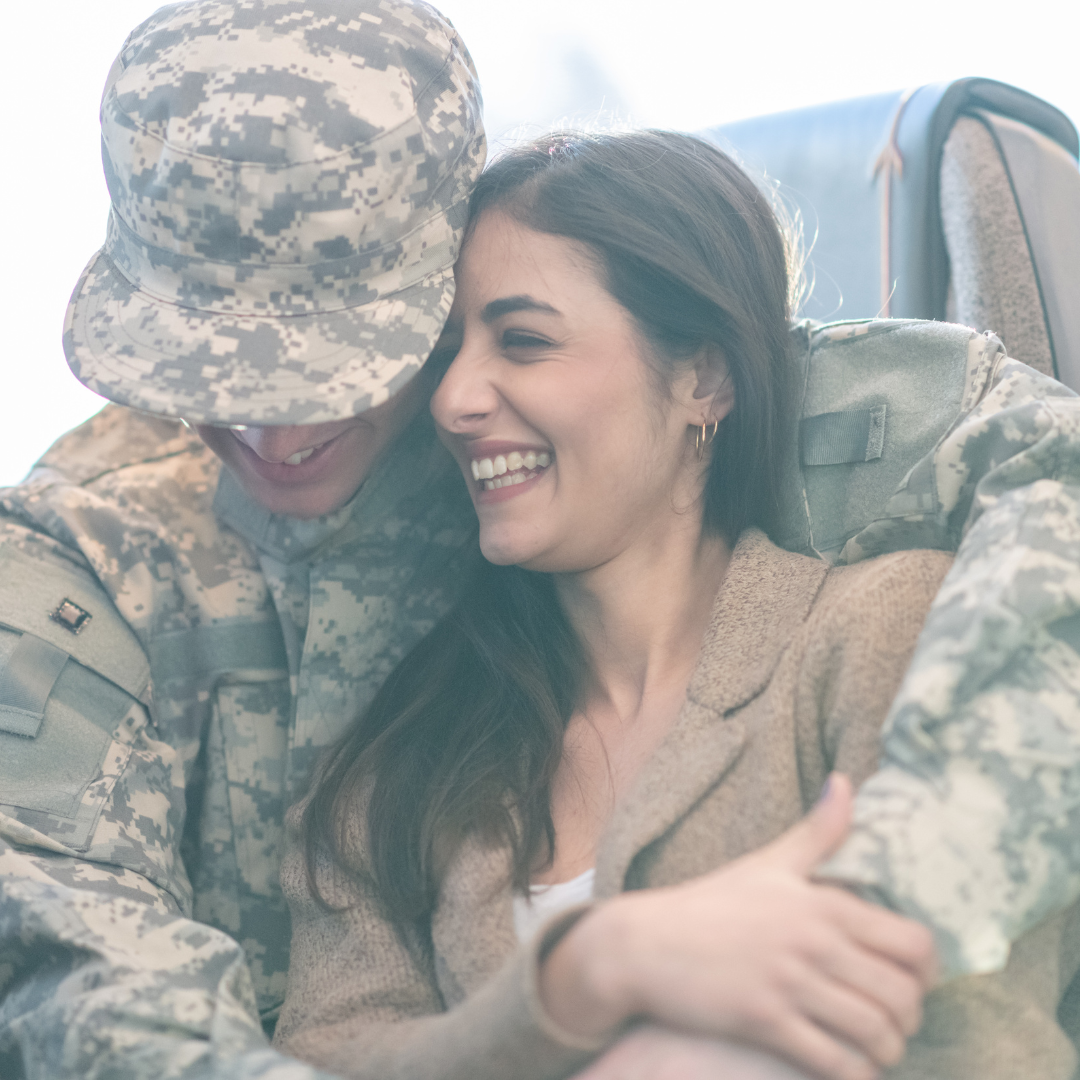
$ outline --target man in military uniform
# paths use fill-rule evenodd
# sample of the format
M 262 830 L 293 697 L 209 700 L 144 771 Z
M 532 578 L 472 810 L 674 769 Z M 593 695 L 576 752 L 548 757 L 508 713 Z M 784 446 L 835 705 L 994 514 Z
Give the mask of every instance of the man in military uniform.
M 117 403 L 59 442 L 0 508 L 0 1077 L 316 1077 L 314 1070 L 273 1053 L 265 1040 L 283 996 L 290 930 L 277 883 L 282 818 L 318 752 L 371 696 L 389 670 L 451 604 L 473 556 L 473 516 L 453 466 L 432 437 L 423 367 L 447 314 L 469 190 L 485 156 L 474 70 L 456 32 L 431 9 L 405 0 L 186 0 L 156 14 L 131 35 L 110 74 L 102 107 L 104 161 L 114 203 L 106 243 L 76 287 L 64 336 L 70 364 L 82 380 Z M 961 547 L 957 565 L 934 612 L 887 731 L 885 768 L 868 784 L 854 835 L 829 872 L 934 928 L 948 976 L 1003 967 L 1012 939 L 1080 892 L 1070 828 L 1078 814 L 1076 613 L 1080 612 L 1080 457 L 1075 398 L 1004 356 L 996 341 L 958 330 L 926 334 L 906 323 L 798 329 L 809 373 L 863 357 L 868 373 L 898 362 L 888 349 L 918 349 L 930 368 L 956 371 L 954 417 L 925 444 L 885 445 L 897 482 L 852 519 L 822 532 L 839 497 L 803 470 L 793 480 L 789 545 L 851 560 L 903 546 Z M 953 876 L 935 884 L 908 855 L 907 821 L 918 822 L 917 850 L 953 859 Z M 972 776 L 989 811 L 971 822 Z
M 389 670 L 451 605 L 474 556 L 475 515 L 425 408 L 432 387 L 422 368 L 446 321 L 469 194 L 486 155 L 473 62 L 452 26 L 430 7 L 407 0 L 189 0 L 161 10 L 130 35 L 110 73 L 102 105 L 103 157 L 113 203 L 106 241 L 74 290 L 64 342 L 75 375 L 115 403 L 52 448 L 23 485 L 4 493 L 0 527 L 0 1077 L 316 1075 L 270 1051 L 265 1037 L 284 995 L 290 928 L 277 881 L 284 809 L 296 799 L 315 755 L 369 699 Z

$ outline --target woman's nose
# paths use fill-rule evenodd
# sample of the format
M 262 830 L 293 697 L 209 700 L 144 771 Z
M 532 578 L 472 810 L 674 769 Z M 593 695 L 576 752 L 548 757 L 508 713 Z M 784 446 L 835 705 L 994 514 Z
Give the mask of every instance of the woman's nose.
M 436 423 L 446 431 L 458 433 L 470 433 L 487 421 L 498 408 L 499 399 L 498 394 L 489 376 L 488 366 L 477 350 L 464 344 L 444 375 L 431 400 L 431 411 Z

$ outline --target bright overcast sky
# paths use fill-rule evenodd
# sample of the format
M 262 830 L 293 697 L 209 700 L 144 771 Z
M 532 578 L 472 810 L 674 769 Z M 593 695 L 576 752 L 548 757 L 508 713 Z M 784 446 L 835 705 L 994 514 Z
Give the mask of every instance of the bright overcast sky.
M 906 0 L 902 5 L 841 0 L 724 3 L 720 0 L 444 0 L 443 9 L 461 31 L 475 58 L 484 90 L 489 130 L 497 138 L 521 123 L 535 130 L 563 120 L 594 121 L 602 111 L 634 124 L 693 130 L 738 118 L 971 75 L 1012 83 L 1045 98 L 1080 122 L 1080 78 L 1077 74 L 1076 33 L 1061 22 L 1077 0 L 972 3 L 967 0 Z M 3 283 L 7 319 L 0 358 L 0 485 L 15 482 L 58 435 L 99 408 L 102 400 L 79 386 L 67 371 L 60 344 L 63 308 L 80 271 L 104 237 L 107 200 L 98 151 L 97 108 L 102 82 L 126 33 L 159 5 L 151 0 L 53 0 L 46 4 L 19 3 L 6 12 L 0 50 L 0 85 L 6 105 L 0 189 L 9 212 Z

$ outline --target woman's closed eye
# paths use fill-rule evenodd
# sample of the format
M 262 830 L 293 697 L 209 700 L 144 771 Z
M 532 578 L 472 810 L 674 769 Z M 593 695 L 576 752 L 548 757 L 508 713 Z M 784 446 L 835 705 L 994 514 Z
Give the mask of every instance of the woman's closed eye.
M 509 355 L 511 359 L 528 362 L 539 358 L 536 354 L 551 348 L 553 343 L 548 339 L 529 331 L 514 329 L 508 329 L 501 334 L 501 344 L 503 351 Z

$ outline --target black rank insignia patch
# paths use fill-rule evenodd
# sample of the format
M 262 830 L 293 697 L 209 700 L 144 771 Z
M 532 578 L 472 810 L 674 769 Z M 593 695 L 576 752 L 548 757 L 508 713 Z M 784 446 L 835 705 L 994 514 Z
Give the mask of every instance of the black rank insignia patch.
M 66 597 L 50 615 L 51 620 L 57 623 L 74 634 L 79 634 L 92 619 L 91 614 Z

